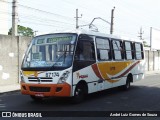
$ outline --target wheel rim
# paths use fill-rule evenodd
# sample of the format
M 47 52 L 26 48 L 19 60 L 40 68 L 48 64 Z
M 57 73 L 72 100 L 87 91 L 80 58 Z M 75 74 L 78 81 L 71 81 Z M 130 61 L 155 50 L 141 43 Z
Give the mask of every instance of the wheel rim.
M 79 88 L 78 87 L 75 93 L 76 96 L 81 96 L 82 94 L 82 90 Z
M 130 83 L 128 79 L 127 83 L 126 88 L 127 86 L 127 90 L 130 86 Z

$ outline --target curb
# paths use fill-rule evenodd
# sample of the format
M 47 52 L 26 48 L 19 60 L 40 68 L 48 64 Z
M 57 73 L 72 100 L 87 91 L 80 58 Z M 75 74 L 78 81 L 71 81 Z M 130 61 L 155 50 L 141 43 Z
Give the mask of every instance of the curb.
M 20 91 L 20 84 L 13 84 L 9 85 L 6 85 L 0 86 L 0 94 L 8 93 L 18 91 Z
M 13 93 L 18 92 L 20 92 L 20 90 L 12 90 L 10 91 L 0 92 L 0 95 Z

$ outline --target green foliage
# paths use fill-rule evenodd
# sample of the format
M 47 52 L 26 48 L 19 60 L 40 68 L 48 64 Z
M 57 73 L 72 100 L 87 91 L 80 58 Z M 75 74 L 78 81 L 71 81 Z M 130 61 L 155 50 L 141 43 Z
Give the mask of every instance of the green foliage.
M 144 47 L 149 47 L 149 46 L 146 41 L 143 41 Z
M 18 25 L 18 36 L 33 36 L 34 34 L 33 30 L 31 28 Z M 10 28 L 8 34 L 8 35 L 12 35 L 12 28 Z

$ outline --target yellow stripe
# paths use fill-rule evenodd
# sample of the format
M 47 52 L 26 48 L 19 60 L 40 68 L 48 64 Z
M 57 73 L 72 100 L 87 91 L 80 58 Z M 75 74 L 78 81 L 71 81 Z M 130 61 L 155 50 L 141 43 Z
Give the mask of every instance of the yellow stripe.
M 35 71 L 23 71 L 23 75 L 28 77 L 29 76 L 34 75 Z
M 107 75 L 109 75 L 113 76 L 117 74 L 123 70 L 128 66 L 132 64 L 132 61 L 126 61 L 124 62 L 106 62 L 98 63 L 98 67 L 101 74 L 103 78 L 103 79 L 107 80 L 107 81 L 112 83 L 115 82 L 120 81 L 118 80 L 111 80 L 109 76 Z

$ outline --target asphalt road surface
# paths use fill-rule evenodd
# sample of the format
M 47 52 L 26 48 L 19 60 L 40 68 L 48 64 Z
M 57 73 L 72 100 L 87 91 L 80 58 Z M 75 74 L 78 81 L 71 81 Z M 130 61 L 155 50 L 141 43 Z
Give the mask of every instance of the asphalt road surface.
M 106 111 L 104 112 L 111 111 L 122 111 L 120 112 L 127 111 L 145 111 L 149 112 L 160 111 L 160 74 L 157 74 L 153 75 L 149 75 L 145 77 L 145 79 L 132 84 L 130 90 L 126 91 L 124 91 L 119 88 L 115 88 L 104 91 L 88 95 L 88 96 L 85 101 L 79 104 L 72 104 L 71 100 L 67 98 L 51 98 L 47 99 L 42 102 L 36 102 L 32 100 L 29 96 L 25 95 L 21 95 L 19 91 L 1 94 L 0 95 L 0 110 L 1 112 L 6 111 L 19 111 L 23 113 L 23 112 L 27 111 L 31 112 L 42 111 L 51 111 L 50 114 L 55 114 L 55 112 L 60 111 L 64 111 L 64 115 L 73 113 L 73 116 L 78 113 L 82 113 L 87 112 L 92 116 L 90 117 L 72 117 L 72 115 L 68 115 L 71 117 L 52 117 L 41 118 L 47 120 L 49 119 L 56 120 L 67 120 L 71 119 L 73 120 L 77 119 L 81 120 L 88 119 L 92 120 L 107 119 L 121 119 L 123 118 L 123 120 L 128 119 L 134 119 L 133 117 L 103 117 L 97 116 L 99 117 L 94 117 L 94 114 L 99 111 Z M 160 119 L 160 117 L 137 117 L 137 119 Z M 24 118 L 11 118 L 14 119 L 20 119 L 27 120 L 32 118 L 28 118 L 22 117 Z M 90 112 L 90 111 L 94 111 L 95 112 Z M 0 120 L 3 119 L 1 117 Z

